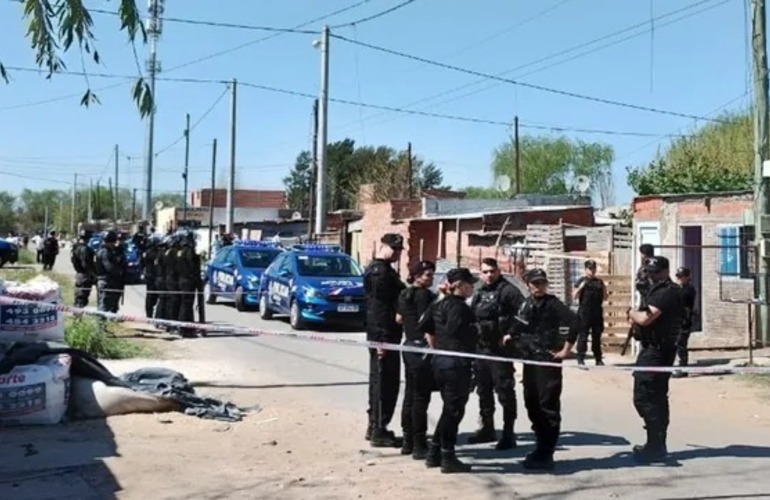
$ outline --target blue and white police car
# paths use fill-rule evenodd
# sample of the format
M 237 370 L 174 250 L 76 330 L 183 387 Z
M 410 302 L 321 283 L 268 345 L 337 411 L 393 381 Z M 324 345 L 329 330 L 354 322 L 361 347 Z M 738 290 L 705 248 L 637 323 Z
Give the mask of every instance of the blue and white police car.
M 355 325 L 362 325 L 365 317 L 365 304 L 362 269 L 349 255 L 341 251 L 340 247 L 335 245 L 296 245 L 291 249 L 278 256 L 262 276 L 260 287 L 260 316 L 267 321 L 275 314 L 288 314 L 290 325 L 295 329 L 301 329 L 309 323 L 339 323 Z
M 206 267 L 204 293 L 208 304 L 214 304 L 219 297 L 233 300 L 238 311 L 247 311 L 257 309 L 259 302 L 259 287 L 262 274 L 276 257 L 282 254 L 283 250 L 279 245 L 269 242 L 242 240 L 218 250 L 214 258 Z

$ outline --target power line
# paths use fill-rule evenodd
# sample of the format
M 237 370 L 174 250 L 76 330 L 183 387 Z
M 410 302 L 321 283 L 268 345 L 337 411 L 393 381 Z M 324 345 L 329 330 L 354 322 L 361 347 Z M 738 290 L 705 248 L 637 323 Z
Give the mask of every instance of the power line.
M 331 29 L 360 25 L 361 24 L 380 18 L 415 2 L 417 0 L 407 0 L 390 8 L 370 16 L 359 19 L 355 21 L 334 26 L 331 27 Z
M 437 61 L 359 41 L 354 41 L 340 35 L 331 34 L 334 38 L 351 44 L 365 47 L 377 51 L 454 71 L 499 81 L 522 87 L 558 95 L 614 106 L 667 115 L 700 120 L 720 121 L 694 115 L 634 104 L 552 88 L 501 77 Z
M 74 98 L 81 98 L 84 93 L 81 92 L 77 93 L 72 93 L 42 100 L 8 106 L 0 107 L 0 111 L 12 110 L 19 109 L 58 102 Z M 121 83 L 119 84 L 115 84 L 95 89 L 94 92 L 100 92 L 127 85 L 127 83 Z

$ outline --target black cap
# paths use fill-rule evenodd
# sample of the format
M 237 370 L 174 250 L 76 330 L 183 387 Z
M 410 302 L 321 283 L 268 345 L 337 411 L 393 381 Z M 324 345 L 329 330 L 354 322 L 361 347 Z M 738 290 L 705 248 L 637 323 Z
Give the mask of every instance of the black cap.
M 386 233 L 381 239 L 381 243 L 385 244 L 395 250 L 400 250 L 404 248 L 403 243 L 403 238 L 400 234 L 394 233 Z
M 677 277 L 689 277 L 691 276 L 691 272 L 689 268 L 683 267 L 681 267 L 677 269 L 676 274 Z
M 525 281 L 528 283 L 535 283 L 544 281 L 548 281 L 547 275 L 544 270 L 539 268 L 535 268 L 527 272 L 524 276 Z
M 596 269 L 597 265 L 596 261 L 592 260 L 586 260 L 584 266 L 587 269 Z
M 641 244 L 639 248 L 639 252 L 644 255 L 647 256 L 653 256 L 654 252 L 654 246 L 651 244 Z
M 467 268 L 462 267 L 449 270 L 446 275 L 446 279 L 450 284 L 462 281 L 468 283 L 473 284 L 477 282 L 478 280 Z
M 415 277 L 420 275 L 429 270 L 435 270 L 435 265 L 433 262 L 425 260 L 413 262 L 409 267 L 409 276 Z
M 670 268 L 669 260 L 665 257 L 661 256 L 654 256 L 649 259 L 646 265 L 647 272 L 655 273 L 671 269 Z
M 118 241 L 118 236 L 116 232 L 112 231 L 107 231 L 104 236 L 103 241 L 106 243 L 113 243 Z

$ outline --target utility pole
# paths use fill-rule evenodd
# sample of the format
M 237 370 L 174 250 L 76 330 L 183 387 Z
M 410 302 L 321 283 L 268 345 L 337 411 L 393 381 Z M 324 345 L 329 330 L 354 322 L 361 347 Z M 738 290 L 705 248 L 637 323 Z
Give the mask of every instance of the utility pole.
M 145 161 L 145 191 L 142 214 L 144 220 L 150 220 L 152 212 L 152 185 L 154 150 L 154 123 L 157 106 L 156 91 L 156 74 L 161 71 L 161 66 L 157 56 L 157 46 L 162 30 L 162 15 L 164 11 L 164 0 L 149 0 L 149 17 L 146 24 L 146 30 L 150 43 L 150 54 L 147 63 L 147 70 L 149 74 L 151 96 L 153 105 L 147 120 Z
M 137 188 L 133 188 L 132 199 L 132 213 L 131 211 L 132 217 L 132 222 L 136 222 L 136 204 Z
M 517 195 L 521 194 L 521 179 L 520 156 L 519 126 L 519 120 L 518 116 L 514 116 L 514 152 L 515 156 L 514 160 L 515 170 L 515 194 Z
M 754 108 L 755 181 L 754 186 L 754 209 L 755 235 L 760 255 L 758 260 L 759 299 L 755 316 L 756 320 L 755 334 L 763 343 L 767 343 L 770 330 L 770 316 L 768 312 L 768 258 L 767 247 L 770 242 L 770 226 L 766 221 L 770 220 L 770 210 L 767 180 L 763 173 L 764 165 L 770 158 L 769 130 L 770 120 L 770 112 L 768 106 L 768 74 L 765 0 L 752 0 L 752 39 L 754 94 L 755 99 Z
M 318 166 L 318 140 L 319 112 L 318 108 L 319 100 L 315 98 L 313 108 L 313 131 L 312 154 L 312 161 L 310 181 L 309 191 L 308 226 L 308 240 L 312 237 L 313 232 L 314 210 L 314 203 L 316 184 L 316 178 Z
M 110 195 L 113 199 L 114 203 L 114 197 L 115 199 L 112 181 L 112 177 L 108 177 L 108 187 Z M 117 223 L 117 214 L 115 209 L 113 212 L 113 223 Z M 117 206 L 113 203 L 113 209 Z
M 407 171 L 408 185 L 408 198 L 412 199 L 414 195 L 413 184 L 413 174 L 412 151 L 412 146 L 411 142 L 408 142 L 407 152 L 408 156 L 407 163 L 408 173 Z
M 76 213 L 76 201 L 77 193 L 78 175 L 76 172 L 74 175 L 74 180 L 72 192 L 71 206 L 70 225 L 70 231 L 74 236 L 76 225 L 75 221 Z
M 316 182 L 315 231 L 316 235 L 323 233 L 326 228 L 326 183 L 328 106 L 329 58 L 329 27 L 324 25 L 321 41 L 313 43 L 321 49 L 321 81 L 319 103 L 318 163 Z
M 49 208 L 47 204 L 45 206 L 44 223 L 44 227 L 43 234 L 45 238 L 49 233 Z
M 213 244 L 214 204 L 216 169 L 217 147 L 217 140 L 216 137 L 213 141 L 212 152 L 211 177 L 211 187 L 209 203 L 209 252 L 208 254 L 210 258 L 212 255 Z
M 93 220 L 93 181 L 89 180 L 88 203 L 88 220 L 87 222 L 91 223 Z
M 95 214 L 101 218 L 100 189 L 100 182 L 98 179 L 96 184 L 95 199 Z
M 119 204 L 118 200 L 119 196 L 119 147 L 116 143 L 115 148 L 115 182 L 113 196 L 113 207 L 115 222 L 117 222 L 119 217 Z
M 226 202 L 226 225 L 228 234 L 234 234 L 234 201 L 236 157 L 236 129 L 237 107 L 237 80 L 232 80 L 231 107 L 231 125 L 230 148 L 230 168 Z M 214 195 L 212 190 L 212 200 Z
M 189 158 L 190 136 L 190 115 L 189 112 L 186 116 L 186 126 L 184 134 L 185 138 L 185 157 L 184 172 L 182 176 L 184 181 L 184 190 L 183 213 L 183 220 L 187 220 L 187 207 L 188 203 L 187 199 L 188 193 L 188 176 Z

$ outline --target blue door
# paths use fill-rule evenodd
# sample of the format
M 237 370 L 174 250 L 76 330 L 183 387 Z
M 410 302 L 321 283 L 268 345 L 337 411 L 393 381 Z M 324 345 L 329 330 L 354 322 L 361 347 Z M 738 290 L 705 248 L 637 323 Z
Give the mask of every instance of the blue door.
M 233 264 L 233 247 L 227 247 L 222 249 L 218 252 L 212 265 L 213 270 L 211 278 L 212 282 L 212 288 L 220 294 L 227 295 L 233 292 L 234 288 L 234 276 L 235 268 Z
M 270 292 L 277 310 L 284 312 L 288 312 L 291 301 L 291 287 L 293 280 L 293 260 L 292 255 L 281 255 L 282 258 L 277 264 L 273 275 L 270 281 Z

